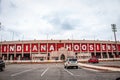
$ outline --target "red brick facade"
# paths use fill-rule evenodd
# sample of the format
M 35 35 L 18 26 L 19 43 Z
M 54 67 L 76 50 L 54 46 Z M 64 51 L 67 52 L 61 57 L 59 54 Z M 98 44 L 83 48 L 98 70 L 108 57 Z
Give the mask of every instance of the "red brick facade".
M 65 58 L 74 56 L 75 57 L 80 58 L 78 59 L 84 58 L 80 55 L 83 54 L 90 54 L 90 58 L 91 56 L 95 56 L 99 58 L 115 58 L 120 57 L 120 42 L 117 42 L 117 46 L 114 41 L 102 41 L 86 40 L 32 40 L 30 41 L 7 41 L 1 42 L 0 47 L 0 56 L 2 56 L 2 58 L 10 60 L 11 59 L 29 59 L 46 59 L 44 60 L 51 59 L 61 59 L 61 57 Z

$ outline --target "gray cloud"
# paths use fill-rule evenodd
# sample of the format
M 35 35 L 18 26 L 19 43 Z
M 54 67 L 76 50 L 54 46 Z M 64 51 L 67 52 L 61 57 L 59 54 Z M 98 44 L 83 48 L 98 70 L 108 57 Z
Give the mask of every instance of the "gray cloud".
M 69 0 L 57 0 L 48 1 L 50 0 L 45 1 L 37 0 L 0 0 L 0 21 L 5 28 L 6 29 L 2 30 L 1 35 L 6 35 L 5 40 L 12 40 L 9 38 L 7 38 L 7 36 L 9 37 L 10 36 L 10 32 L 14 32 L 15 36 L 14 35 L 15 39 L 23 38 L 23 34 L 25 39 L 34 39 L 32 38 L 41 39 L 46 39 L 46 36 L 48 33 L 50 38 L 55 37 L 53 38 L 58 39 L 62 38 L 63 39 L 70 38 L 72 34 L 74 37 L 74 39 L 80 39 L 84 38 L 89 39 L 94 39 L 95 37 L 99 39 L 103 39 L 107 40 L 109 39 L 113 40 L 113 34 L 111 28 L 111 24 L 114 24 L 114 22 L 117 26 L 118 31 L 117 32 L 117 39 L 120 40 L 120 35 L 119 37 L 120 31 L 120 22 L 119 24 L 120 18 L 120 10 L 119 12 L 120 4 L 120 0 L 99 0 L 101 1 L 95 0 Z
M 75 28 L 78 24 L 79 20 L 75 19 L 70 19 L 72 18 L 67 17 L 67 15 L 61 15 L 65 13 L 64 11 L 64 13 L 55 15 L 45 16 L 42 18 L 47 21 L 48 21 L 48 23 L 52 25 L 55 29 L 62 30 L 74 30 Z M 68 13 L 68 15 L 69 15 L 69 14 Z

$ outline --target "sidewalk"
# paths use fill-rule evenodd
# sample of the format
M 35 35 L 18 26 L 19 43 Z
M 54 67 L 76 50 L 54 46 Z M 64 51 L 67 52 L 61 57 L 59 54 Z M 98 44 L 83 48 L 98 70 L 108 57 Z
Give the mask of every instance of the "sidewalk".
M 120 71 L 120 68 L 107 67 L 99 66 L 92 65 L 83 63 L 78 63 L 79 66 L 88 68 L 101 70 L 110 71 Z
M 7 64 L 40 64 L 53 63 L 63 63 L 63 61 L 59 60 L 42 60 L 44 61 L 36 60 L 5 60 L 7 61 L 3 61 Z

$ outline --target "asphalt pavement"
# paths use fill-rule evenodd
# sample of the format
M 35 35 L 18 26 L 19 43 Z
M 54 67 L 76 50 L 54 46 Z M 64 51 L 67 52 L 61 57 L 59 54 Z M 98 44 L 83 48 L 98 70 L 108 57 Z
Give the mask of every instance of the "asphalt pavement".
M 51 63 L 53 64 L 12 64 L 6 65 L 6 67 L 5 71 L 1 72 L 0 73 L 0 80 L 116 80 L 116 78 L 120 77 L 120 72 L 113 72 L 115 71 L 107 72 L 103 72 L 89 69 L 82 67 L 81 67 L 78 69 L 64 69 L 64 68 L 63 64 L 57 63 L 59 64 L 53 63 L 55 64 Z

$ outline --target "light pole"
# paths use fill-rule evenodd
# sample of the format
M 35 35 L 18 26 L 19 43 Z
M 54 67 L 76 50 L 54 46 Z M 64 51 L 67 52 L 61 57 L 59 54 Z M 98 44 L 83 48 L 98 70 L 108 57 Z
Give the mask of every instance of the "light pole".
M 0 50 L 0 58 L 2 58 L 2 54 Z M 1 31 L 1 22 L 0 22 L 0 31 Z M 0 44 L 0 45 L 2 45 Z M 1 43 L 1 42 L 0 43 Z M 1 47 L 0 47 L 1 48 Z M 1 49 L 0 49 L 1 50 Z
M 112 30 L 114 32 L 114 36 L 116 48 L 116 53 L 118 56 L 118 51 L 117 42 L 116 33 L 117 31 L 116 24 L 111 24 Z

